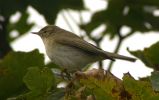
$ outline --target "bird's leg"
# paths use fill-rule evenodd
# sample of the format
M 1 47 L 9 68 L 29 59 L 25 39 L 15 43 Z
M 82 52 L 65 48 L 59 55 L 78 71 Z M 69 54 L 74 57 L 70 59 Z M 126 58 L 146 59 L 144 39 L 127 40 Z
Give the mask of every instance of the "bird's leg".
M 61 73 L 62 78 L 65 79 L 64 73 L 65 73 L 68 80 L 71 80 L 71 77 L 70 72 L 69 74 L 66 68 L 62 70 Z
M 66 95 L 70 96 L 68 95 L 70 95 L 72 90 L 74 87 L 74 82 L 73 81 L 69 81 L 65 88 Z

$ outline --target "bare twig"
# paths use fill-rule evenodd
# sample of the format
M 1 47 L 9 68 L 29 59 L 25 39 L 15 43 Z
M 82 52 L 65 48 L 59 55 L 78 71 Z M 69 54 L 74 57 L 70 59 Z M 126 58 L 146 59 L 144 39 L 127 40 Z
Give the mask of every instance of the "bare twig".
M 68 9 L 67 11 L 66 9 L 66 12 L 69 17 L 69 19 L 70 17 L 72 21 L 78 26 L 78 22 L 76 20 L 71 14 Z
M 117 31 L 117 34 L 119 38 L 117 45 L 115 49 L 114 53 L 118 53 L 119 50 L 124 39 L 125 38 L 121 35 L 120 30 L 120 26 Z M 108 71 L 111 71 L 112 67 L 114 63 L 112 60 L 109 64 Z
M 119 39 L 119 41 L 118 42 L 115 50 L 114 53 L 118 53 L 119 50 L 123 41 L 124 40 Z M 108 68 L 108 71 L 112 71 L 111 70 L 114 63 L 114 61 L 111 61 Z
M 125 40 L 128 36 L 129 37 L 135 32 L 133 31 L 130 32 L 124 36 L 123 37 Z
M 99 69 L 103 69 L 103 62 L 101 61 L 98 62 Z M 97 47 L 100 47 L 100 43 L 101 41 L 97 42 L 96 43 Z
M 123 41 L 128 37 L 132 35 L 134 32 L 134 31 L 129 32 L 129 33 L 124 36 L 123 37 L 118 29 L 118 35 L 119 39 L 116 47 L 114 53 L 118 53 L 119 50 Z M 109 65 L 108 69 L 110 72 L 114 63 L 112 60 Z
M 66 23 L 71 30 L 71 31 L 75 33 L 75 32 L 71 25 L 64 12 L 62 12 L 62 16 L 64 19 Z

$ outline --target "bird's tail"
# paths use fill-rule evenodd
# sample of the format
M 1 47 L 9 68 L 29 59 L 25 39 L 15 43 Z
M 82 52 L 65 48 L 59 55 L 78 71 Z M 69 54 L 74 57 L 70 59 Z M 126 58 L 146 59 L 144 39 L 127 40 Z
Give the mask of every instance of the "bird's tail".
M 125 60 L 129 61 L 134 62 L 137 60 L 134 58 L 129 57 L 117 54 L 108 52 L 105 51 L 106 55 L 107 55 L 112 58 L 118 59 Z

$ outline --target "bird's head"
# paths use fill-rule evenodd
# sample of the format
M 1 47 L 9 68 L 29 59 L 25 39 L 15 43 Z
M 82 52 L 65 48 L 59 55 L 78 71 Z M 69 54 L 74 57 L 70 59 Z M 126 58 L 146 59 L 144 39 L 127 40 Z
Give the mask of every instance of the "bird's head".
M 45 38 L 57 33 L 60 28 L 54 25 L 48 25 L 43 28 L 38 32 L 33 32 L 31 33 L 36 34 L 40 36 L 41 38 Z

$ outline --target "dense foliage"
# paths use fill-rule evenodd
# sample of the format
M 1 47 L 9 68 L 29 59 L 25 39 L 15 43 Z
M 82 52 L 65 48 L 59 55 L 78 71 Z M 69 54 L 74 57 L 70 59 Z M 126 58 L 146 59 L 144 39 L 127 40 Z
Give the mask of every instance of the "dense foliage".
M 118 78 L 111 74 L 110 70 L 113 64 L 112 62 L 110 63 L 109 70 L 105 71 L 101 69 L 94 69 L 84 72 L 77 72 L 72 76 L 68 78 L 67 75 L 62 78 L 55 69 L 61 69 L 56 65 L 51 63 L 47 64 L 44 64 L 44 59 L 43 54 L 41 54 L 36 50 L 29 52 L 16 52 L 11 49 L 10 43 L 26 33 L 37 23 L 27 23 L 27 19 L 29 18 L 29 14 L 26 11 L 29 6 L 33 7 L 38 12 L 43 15 L 48 24 L 54 24 L 58 13 L 62 10 L 66 10 L 71 9 L 77 11 L 81 11 L 86 10 L 84 4 L 82 0 L 41 0 L 40 2 L 36 0 L 25 0 L 21 1 L 13 0 L 1 0 L 0 3 L 0 100 L 64 100 L 62 99 L 71 100 L 159 100 L 159 71 L 159 42 L 155 43 L 151 46 L 141 50 L 134 51 L 128 50 L 132 55 L 136 57 L 144 63 L 146 67 L 150 67 L 154 70 L 150 76 L 136 80 L 128 73 L 124 74 L 122 80 Z M 89 37 L 93 41 L 99 46 L 105 36 L 110 36 L 111 39 L 114 39 L 114 37 L 118 37 L 119 40 L 116 48 L 114 52 L 116 53 L 118 52 L 123 41 L 129 37 L 137 31 L 139 31 L 142 33 L 146 33 L 150 31 L 159 31 L 159 16 L 155 16 L 154 13 L 155 10 L 159 9 L 159 1 L 157 0 L 107 0 L 108 4 L 107 8 L 101 11 L 98 11 L 92 15 L 90 22 L 86 23 L 78 23 L 78 25 L 82 30 L 86 32 L 85 36 Z M 102 25 L 107 26 L 103 32 L 99 33 L 99 37 L 94 37 L 91 33 L 97 28 Z M 10 22 L 11 15 L 15 14 L 16 12 L 20 12 L 21 16 L 16 23 Z M 130 27 L 131 31 L 125 35 L 122 35 L 121 30 L 124 26 Z M 19 35 L 13 38 L 10 35 L 13 30 L 18 31 Z M 64 82 L 63 86 L 66 85 L 66 87 L 60 87 L 59 85 Z M 137 70 L 137 66 L 135 66 Z

